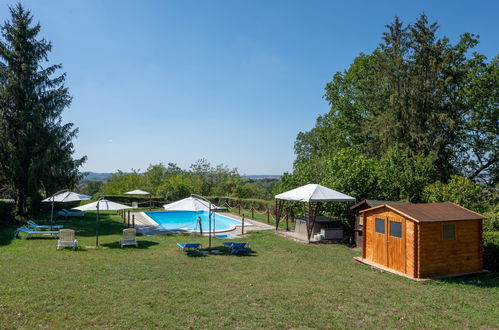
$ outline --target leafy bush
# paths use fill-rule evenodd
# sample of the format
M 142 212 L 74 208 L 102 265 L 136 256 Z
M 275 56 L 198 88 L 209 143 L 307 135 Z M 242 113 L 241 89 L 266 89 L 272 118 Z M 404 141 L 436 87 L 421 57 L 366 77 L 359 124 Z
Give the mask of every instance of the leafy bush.
M 489 212 L 484 214 L 487 218 L 488 219 L 484 220 L 483 226 L 483 230 L 486 232 L 490 232 L 497 231 L 499 232 L 499 211 L 495 211 L 493 212 Z
M 490 271 L 499 271 L 499 230 L 494 232 L 485 232 L 483 237 L 484 241 L 484 268 Z

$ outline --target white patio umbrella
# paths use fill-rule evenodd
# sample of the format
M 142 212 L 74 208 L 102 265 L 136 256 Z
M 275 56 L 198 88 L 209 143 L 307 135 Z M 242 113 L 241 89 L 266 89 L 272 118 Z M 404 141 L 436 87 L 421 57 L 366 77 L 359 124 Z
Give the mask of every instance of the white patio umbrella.
M 41 201 L 44 202 L 50 202 L 52 203 L 51 214 L 51 227 L 53 223 L 54 202 L 58 202 L 71 202 L 85 200 L 90 200 L 91 196 L 86 195 L 73 192 L 70 191 L 66 189 L 67 190 L 61 190 L 59 191 L 55 194 Z
M 190 196 L 184 199 L 167 204 L 163 205 L 164 209 L 167 211 L 207 211 L 216 210 L 219 208 L 212 203 L 202 199 Z
M 138 195 L 150 195 L 150 193 L 149 192 L 138 189 L 137 190 L 129 191 L 130 192 L 126 192 L 123 194 Z
M 101 197 L 98 201 L 73 208 L 74 209 L 82 211 L 92 211 L 97 210 L 96 225 L 96 247 L 100 246 L 99 245 L 99 239 L 98 241 L 99 233 L 99 210 L 119 210 L 132 208 L 132 207 L 107 200 Z
M 151 209 L 152 207 L 152 197 L 150 192 L 145 191 L 138 189 L 137 190 L 133 190 L 128 192 L 123 193 L 125 194 L 134 195 L 149 195 L 150 197 L 149 205 Z

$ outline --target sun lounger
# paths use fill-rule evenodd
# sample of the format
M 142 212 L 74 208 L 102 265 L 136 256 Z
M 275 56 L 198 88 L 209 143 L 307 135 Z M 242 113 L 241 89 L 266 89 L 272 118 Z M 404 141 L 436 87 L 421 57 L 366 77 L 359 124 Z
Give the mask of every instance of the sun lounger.
M 228 242 L 224 242 L 223 245 L 228 248 L 229 248 L 230 253 L 233 254 L 245 253 L 249 252 L 248 243 L 240 243 Z
M 56 229 L 58 230 L 64 227 L 63 225 L 39 225 L 34 222 L 35 221 L 29 220 L 26 224 L 34 230 L 39 230 L 52 229 Z
M 61 229 L 59 232 L 59 238 L 57 246 L 57 250 L 58 249 L 62 247 L 69 247 L 75 249 L 77 248 L 78 244 L 77 240 L 75 238 L 75 231 L 71 229 Z
M 16 238 L 20 238 L 21 237 L 21 233 L 25 234 L 29 237 L 28 238 L 32 235 L 46 235 L 55 236 L 59 234 L 59 230 L 54 230 L 52 231 L 48 230 L 42 231 L 38 230 L 34 230 L 22 227 L 20 227 L 14 233 L 14 235 Z
M 67 217 L 65 218 L 72 217 L 82 217 L 84 216 L 84 212 L 76 211 L 70 211 L 66 209 L 63 209 L 57 213 L 60 216 Z
M 120 244 L 121 248 L 126 245 L 134 245 L 137 247 L 138 247 L 138 243 L 136 239 L 136 229 L 133 228 L 123 229 L 123 236 L 120 240 Z
M 177 243 L 177 246 L 185 253 L 194 253 L 199 252 L 201 245 L 200 243 Z

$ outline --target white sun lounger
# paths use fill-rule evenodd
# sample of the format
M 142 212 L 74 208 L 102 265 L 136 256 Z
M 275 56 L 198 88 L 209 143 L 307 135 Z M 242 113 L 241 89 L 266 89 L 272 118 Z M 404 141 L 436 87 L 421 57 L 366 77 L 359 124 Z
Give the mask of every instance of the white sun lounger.
M 59 232 L 59 238 L 57 246 L 57 250 L 58 249 L 62 247 L 69 247 L 75 249 L 77 248 L 78 244 L 77 240 L 75 238 L 75 231 L 71 229 L 61 229 Z
M 134 245 L 137 247 L 138 247 L 138 243 L 136 239 L 136 229 L 134 228 L 123 229 L 123 236 L 120 240 L 120 247 L 123 248 L 123 246 L 128 245 Z

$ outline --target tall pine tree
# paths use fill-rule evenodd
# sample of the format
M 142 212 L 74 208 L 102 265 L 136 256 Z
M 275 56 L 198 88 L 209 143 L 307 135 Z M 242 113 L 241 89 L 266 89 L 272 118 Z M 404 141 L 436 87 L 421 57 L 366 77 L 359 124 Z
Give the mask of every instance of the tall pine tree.
M 10 8 L 11 20 L 4 23 L 1 28 L 2 40 L 0 40 L 0 168 L 3 174 L 5 184 L 14 192 L 17 213 L 23 215 L 30 211 L 40 200 L 40 193 L 51 193 L 63 187 L 70 188 L 78 182 L 78 169 L 87 158 L 73 159 L 74 148 L 72 142 L 77 132 L 72 123 L 62 124 L 61 112 L 71 104 L 71 98 L 64 84 L 66 74 L 55 74 L 63 67 L 59 65 L 42 66 L 48 62 L 48 55 L 52 47 L 51 43 L 42 38 L 38 38 L 41 26 L 32 23 L 33 15 L 20 4 Z

